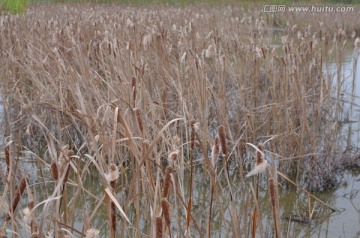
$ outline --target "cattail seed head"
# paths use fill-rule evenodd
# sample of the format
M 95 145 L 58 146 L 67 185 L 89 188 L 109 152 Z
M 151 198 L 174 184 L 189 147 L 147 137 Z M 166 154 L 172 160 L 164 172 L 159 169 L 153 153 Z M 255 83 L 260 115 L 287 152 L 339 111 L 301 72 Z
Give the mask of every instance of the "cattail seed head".
M 195 131 L 196 133 L 195 124 L 195 119 L 192 119 L 190 122 L 191 129 L 190 142 L 191 142 L 190 145 L 192 151 L 194 149 L 195 139 Z
M 219 147 L 219 138 L 220 137 L 216 136 L 213 147 L 212 146 L 211 156 L 211 160 L 214 167 L 216 165 L 218 161 Z
M 94 228 L 91 228 L 86 231 L 86 237 L 84 238 L 98 238 L 99 236 L 99 232 L 98 230 Z
M 163 198 L 161 201 L 161 205 L 165 221 L 167 227 L 170 227 L 170 213 L 169 208 L 170 210 L 170 205 L 167 199 L 168 198 Z
M 164 185 L 163 192 L 163 196 L 161 197 L 166 198 L 167 198 L 169 194 L 170 190 L 171 178 L 171 173 L 173 173 L 173 168 L 169 166 L 165 169 L 165 172 Z
M 156 238 L 163 238 L 162 232 L 163 233 L 162 221 L 162 217 L 160 216 L 159 216 L 155 218 L 156 232 Z
M 169 164 L 173 164 L 177 159 L 179 151 L 177 148 L 176 150 L 175 150 L 169 154 L 168 159 Z
M 8 145 L 5 147 L 5 160 L 7 168 L 7 173 L 9 173 L 10 167 L 10 149 Z
M 137 78 L 133 77 L 131 79 L 131 86 L 133 97 L 133 102 L 135 106 L 136 98 L 137 91 L 136 88 L 136 79 Z
M 59 173 L 57 163 L 55 159 L 53 158 L 52 157 L 51 166 L 51 173 L 54 180 L 57 181 L 59 178 Z
M 21 197 L 23 193 L 27 186 L 27 179 L 26 177 L 22 177 L 22 179 L 21 179 L 18 187 L 15 193 L 12 203 L 11 210 L 7 215 L 5 219 L 5 220 L 9 221 L 11 218 L 10 214 L 14 214 L 14 210 L 15 211 L 17 207 Z
M 142 134 L 143 132 L 143 123 L 142 114 L 140 110 L 141 109 L 137 109 L 136 111 L 136 115 L 139 129 Z
M 276 197 L 275 186 L 275 182 L 273 178 L 270 178 L 268 181 L 269 185 L 270 197 L 272 207 L 275 207 L 276 203 L 276 199 L 275 195 Z
M 220 125 L 218 128 L 218 133 L 220 141 L 221 148 L 223 156 L 226 156 L 227 153 L 226 138 L 225 130 L 223 125 Z
M 119 174 L 120 175 L 118 167 L 114 164 L 111 164 L 109 167 L 109 172 L 104 175 L 106 180 L 109 184 L 119 178 Z

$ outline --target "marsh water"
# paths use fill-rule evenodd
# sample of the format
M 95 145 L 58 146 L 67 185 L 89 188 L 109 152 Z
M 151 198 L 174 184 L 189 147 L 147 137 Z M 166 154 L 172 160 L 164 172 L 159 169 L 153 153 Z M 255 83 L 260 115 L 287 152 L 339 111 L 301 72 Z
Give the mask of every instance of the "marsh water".
M 297 188 L 288 184 L 284 181 L 280 182 L 279 193 L 282 233 L 290 237 L 360 237 L 360 170 L 355 168 L 346 171 L 338 177 L 340 184 L 336 189 L 315 194 L 319 198 L 336 209 L 335 212 L 321 206 Z M 342 126 L 341 132 L 344 142 L 344 148 L 360 148 L 360 66 L 360 62 L 354 63 L 353 50 L 349 49 L 341 66 L 341 77 L 342 99 L 345 103 L 343 117 L 340 122 Z M 208 199 L 209 191 L 208 186 L 209 180 L 204 179 L 204 172 L 200 169 L 196 171 L 194 191 L 194 213 L 200 220 L 204 218 L 202 207 L 207 207 Z M 30 182 L 35 189 L 37 197 L 44 200 L 51 194 L 52 184 L 46 189 L 36 184 L 43 182 L 37 180 L 39 171 L 34 162 L 29 161 L 22 164 L 23 168 L 30 177 Z M 272 233 L 272 225 L 271 206 L 261 205 L 261 213 L 262 225 L 265 235 L 270 237 Z M 81 205 L 75 215 L 75 228 L 81 230 L 85 210 L 90 210 L 94 205 L 93 201 L 76 201 Z M 213 224 L 212 237 L 232 237 L 228 230 L 229 225 L 225 219 Z M 234 196 L 235 200 L 243 196 L 244 186 L 249 186 L 250 180 L 242 183 L 237 171 L 233 171 Z M 90 177 L 86 182 L 86 187 L 94 194 L 100 194 L 95 199 L 100 199 L 103 193 L 97 177 Z M 107 222 L 106 211 L 100 211 L 93 220 L 93 226 L 100 228 Z M 265 184 L 260 183 L 259 192 L 259 204 L 265 204 L 269 203 L 268 193 Z M 336 75 L 337 64 L 330 62 L 325 65 L 326 73 L 335 79 Z M 149 226 L 147 220 L 141 220 L 141 227 Z M 229 201 L 229 194 L 222 194 L 224 201 Z M 77 187 L 70 184 L 70 192 Z M 230 216 L 230 210 L 224 212 Z M 4 163 L 1 159 L 1 167 L 3 168 Z M 3 109 L 1 106 L 0 110 L 1 116 Z M 241 208 L 237 208 L 240 213 Z M 313 211 L 313 215 L 308 214 Z M 107 236 L 106 232 L 103 236 Z

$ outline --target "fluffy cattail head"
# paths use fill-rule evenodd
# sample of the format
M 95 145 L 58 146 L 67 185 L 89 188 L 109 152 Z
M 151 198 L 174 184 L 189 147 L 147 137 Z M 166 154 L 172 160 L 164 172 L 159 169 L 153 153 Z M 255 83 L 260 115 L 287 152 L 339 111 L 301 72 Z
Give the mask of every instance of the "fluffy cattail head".
M 119 175 L 119 170 L 117 166 L 115 164 L 111 164 L 109 167 L 109 172 L 104 175 L 107 182 L 110 183 L 114 181 L 118 178 L 120 174 Z
M 168 164 L 172 166 L 172 168 L 175 162 L 176 161 L 177 161 L 179 150 L 177 149 L 175 150 L 169 154 L 168 159 Z
M 99 236 L 99 232 L 98 230 L 94 228 L 91 228 L 86 231 L 86 237 L 84 238 L 98 238 Z
M 211 154 L 211 158 L 213 166 L 215 166 L 216 165 L 218 161 L 219 147 L 219 138 L 220 137 L 216 136 L 213 147 L 212 148 Z

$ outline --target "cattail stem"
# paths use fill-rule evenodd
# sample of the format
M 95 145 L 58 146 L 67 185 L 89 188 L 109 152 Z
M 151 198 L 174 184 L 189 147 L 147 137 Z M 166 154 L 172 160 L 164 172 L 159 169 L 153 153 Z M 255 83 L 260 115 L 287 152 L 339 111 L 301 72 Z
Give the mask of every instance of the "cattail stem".
M 195 121 L 194 119 L 190 121 L 191 129 L 191 135 L 190 140 L 191 138 L 190 145 L 190 170 L 189 189 L 189 198 L 187 206 L 186 225 L 186 230 L 189 230 L 190 223 L 191 217 L 192 203 L 193 177 L 193 156 L 194 152 L 195 136 Z
M 114 236 L 115 238 L 116 236 L 116 221 L 117 223 L 116 214 L 116 207 L 114 202 L 112 200 L 110 203 L 110 223 L 111 229 L 109 229 L 113 232 Z M 112 181 L 110 181 L 110 185 L 113 191 L 116 187 L 116 180 Z

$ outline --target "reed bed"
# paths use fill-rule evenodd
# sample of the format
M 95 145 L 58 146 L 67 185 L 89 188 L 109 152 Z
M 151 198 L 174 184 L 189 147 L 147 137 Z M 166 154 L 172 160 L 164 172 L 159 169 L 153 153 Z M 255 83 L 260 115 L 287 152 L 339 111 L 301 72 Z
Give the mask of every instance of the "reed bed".
M 245 9 L 238 5 L 217 7 L 201 6 L 148 6 L 73 4 L 31 5 L 26 15 L 0 15 L 0 85 L 4 108 L 5 162 L 1 174 L 3 192 L 0 199 L 0 210 L 6 216 L 1 235 L 5 235 L 5 228 L 15 237 L 97 237 L 101 234 L 107 237 L 212 237 L 216 236 L 249 237 L 259 235 L 263 237 L 280 237 L 289 233 L 286 226 L 280 226 L 278 179 L 275 167 L 298 185 L 310 191 L 322 191 L 336 186 L 339 180 L 333 174 L 357 163 L 358 157 L 355 152 L 342 148 L 339 121 L 343 116 L 343 102 L 333 77 L 324 73 L 324 63 L 335 51 L 340 68 L 346 42 L 353 42 L 359 35 L 359 19 L 357 13 L 316 15 L 266 14 L 260 12 L 260 7 Z M 253 164 L 268 157 L 273 161 L 265 179 L 261 176 L 253 180 L 245 177 Z M 36 177 L 21 165 L 29 161 L 35 164 Z M 270 199 L 264 200 L 264 193 L 259 192 L 268 179 Z M 262 214 L 263 207 L 271 207 L 273 217 Z M 259 152 L 247 143 L 264 143 Z M 269 226 L 261 223 L 262 217 L 271 221 Z M 27 209 L 22 212 L 17 206 L 18 202 Z M 256 192 L 249 181 L 257 183 Z

